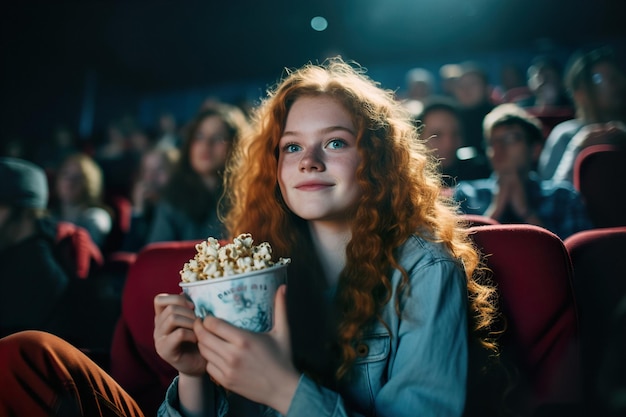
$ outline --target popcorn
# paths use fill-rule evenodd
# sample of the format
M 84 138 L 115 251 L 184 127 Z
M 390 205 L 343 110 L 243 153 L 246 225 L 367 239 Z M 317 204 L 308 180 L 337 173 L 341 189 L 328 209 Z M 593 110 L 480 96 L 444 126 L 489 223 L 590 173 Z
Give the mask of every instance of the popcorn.
M 253 245 L 253 239 L 250 233 L 238 235 L 231 243 L 221 246 L 218 240 L 212 237 L 196 245 L 196 255 L 185 264 L 180 272 L 182 282 L 193 282 L 203 280 L 221 278 L 244 273 L 266 269 L 278 264 L 290 264 L 290 258 L 280 258 L 276 263 L 272 261 L 272 250 L 269 242 L 263 242 L 257 246 Z

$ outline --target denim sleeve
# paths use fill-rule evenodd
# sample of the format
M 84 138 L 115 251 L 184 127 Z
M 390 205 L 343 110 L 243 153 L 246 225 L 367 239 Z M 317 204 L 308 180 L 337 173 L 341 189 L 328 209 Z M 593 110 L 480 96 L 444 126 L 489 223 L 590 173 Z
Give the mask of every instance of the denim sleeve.
M 386 376 L 387 380 L 374 395 L 374 411 L 370 414 L 383 417 L 446 416 L 462 416 L 465 403 L 467 368 L 467 294 L 465 276 L 456 262 L 449 261 L 435 261 L 420 268 L 411 274 L 411 290 L 403 299 L 401 316 L 395 318 L 395 322 L 389 323 L 396 340 L 392 341 L 392 349 Z M 313 415 L 325 417 L 359 416 L 345 408 L 343 400 L 339 394 L 317 385 L 305 376 L 302 376 L 286 417 L 296 417 Z M 389 317 L 393 317 L 395 310 L 391 305 Z
M 165 399 L 159 408 L 157 413 L 157 417 L 183 417 L 183 412 L 181 414 L 178 391 L 178 377 L 176 377 L 167 389 Z M 205 394 L 205 401 L 216 411 L 213 413 L 207 415 L 218 417 L 225 417 L 228 412 L 228 405 L 223 390 L 216 389 L 214 386 L 210 386 Z

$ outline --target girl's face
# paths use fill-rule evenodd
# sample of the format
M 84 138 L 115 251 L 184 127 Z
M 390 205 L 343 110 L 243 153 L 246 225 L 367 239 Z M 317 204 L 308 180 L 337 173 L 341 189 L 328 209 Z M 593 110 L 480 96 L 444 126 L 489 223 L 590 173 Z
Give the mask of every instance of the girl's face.
M 189 158 L 192 169 L 201 176 L 207 176 L 216 175 L 218 171 L 222 170 L 225 165 L 229 150 L 231 145 L 230 140 L 229 133 L 226 126 L 219 116 L 209 116 L 200 123 L 191 141 Z
M 66 203 L 79 203 L 85 194 L 86 179 L 81 167 L 77 161 L 70 161 L 61 168 L 58 174 L 56 191 L 59 199 Z
M 283 135 L 279 143 L 278 180 L 282 195 L 288 207 L 297 215 L 306 220 L 316 222 L 348 222 L 352 215 L 361 192 L 357 183 L 356 170 L 360 162 L 356 144 L 356 130 L 349 112 L 337 101 L 327 96 L 303 97 L 296 100 L 289 111 Z

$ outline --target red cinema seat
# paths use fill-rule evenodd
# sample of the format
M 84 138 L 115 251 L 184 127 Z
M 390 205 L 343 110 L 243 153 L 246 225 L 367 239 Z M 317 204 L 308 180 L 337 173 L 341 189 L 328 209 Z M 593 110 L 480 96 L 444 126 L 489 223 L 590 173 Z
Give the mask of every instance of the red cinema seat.
M 165 397 L 166 389 L 177 374 L 176 370 L 160 358 L 156 352 L 153 339 L 154 323 L 154 297 L 160 293 L 178 294 L 182 291 L 179 286 L 180 278 L 179 272 L 185 263 L 195 255 L 195 241 L 183 241 L 181 242 L 160 242 L 150 244 L 140 251 L 129 269 L 122 295 L 121 315 L 115 327 L 111 348 L 110 373 L 120 384 L 135 399 L 146 415 L 156 415 L 158 407 Z
M 601 370 L 608 342 L 613 335 L 626 334 L 626 328 L 614 328 L 613 323 L 619 305 L 626 296 L 626 274 L 622 263 L 626 256 L 626 227 L 615 227 L 613 228 L 600 228 L 579 232 L 567 238 L 564 242 L 572 260 L 574 271 L 574 289 L 581 320 L 581 346 L 584 394 L 589 415 L 596 411 L 601 415 L 610 415 L 601 413 L 603 405 L 602 397 L 606 394 L 608 381 L 601 381 Z
M 500 308 L 506 322 L 506 328 L 499 340 L 501 356 L 514 366 L 511 398 L 516 402 L 508 405 L 515 411 L 515 415 L 535 415 L 542 407 L 563 406 L 570 409 L 580 402 L 580 381 L 579 326 L 572 284 L 572 268 L 569 256 L 561 240 L 550 231 L 533 225 L 519 224 L 477 226 L 470 229 L 475 242 L 484 255 L 498 290 Z
M 589 216 L 596 227 L 605 227 L 626 226 L 626 196 L 621 185 L 626 175 L 626 150 L 620 148 L 615 145 L 602 144 L 589 146 L 581 151 L 576 158 L 574 168 L 574 186 L 580 193 L 586 204 Z

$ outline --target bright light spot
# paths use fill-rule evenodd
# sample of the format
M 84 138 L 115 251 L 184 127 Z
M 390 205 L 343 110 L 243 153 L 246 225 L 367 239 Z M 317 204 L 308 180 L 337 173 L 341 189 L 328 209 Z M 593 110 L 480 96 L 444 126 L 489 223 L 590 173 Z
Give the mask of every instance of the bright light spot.
M 315 16 L 317 17 L 312 18 L 310 23 L 312 28 L 315 30 L 320 32 L 326 30 L 328 26 L 328 22 L 327 21 L 324 17 L 320 16 Z

